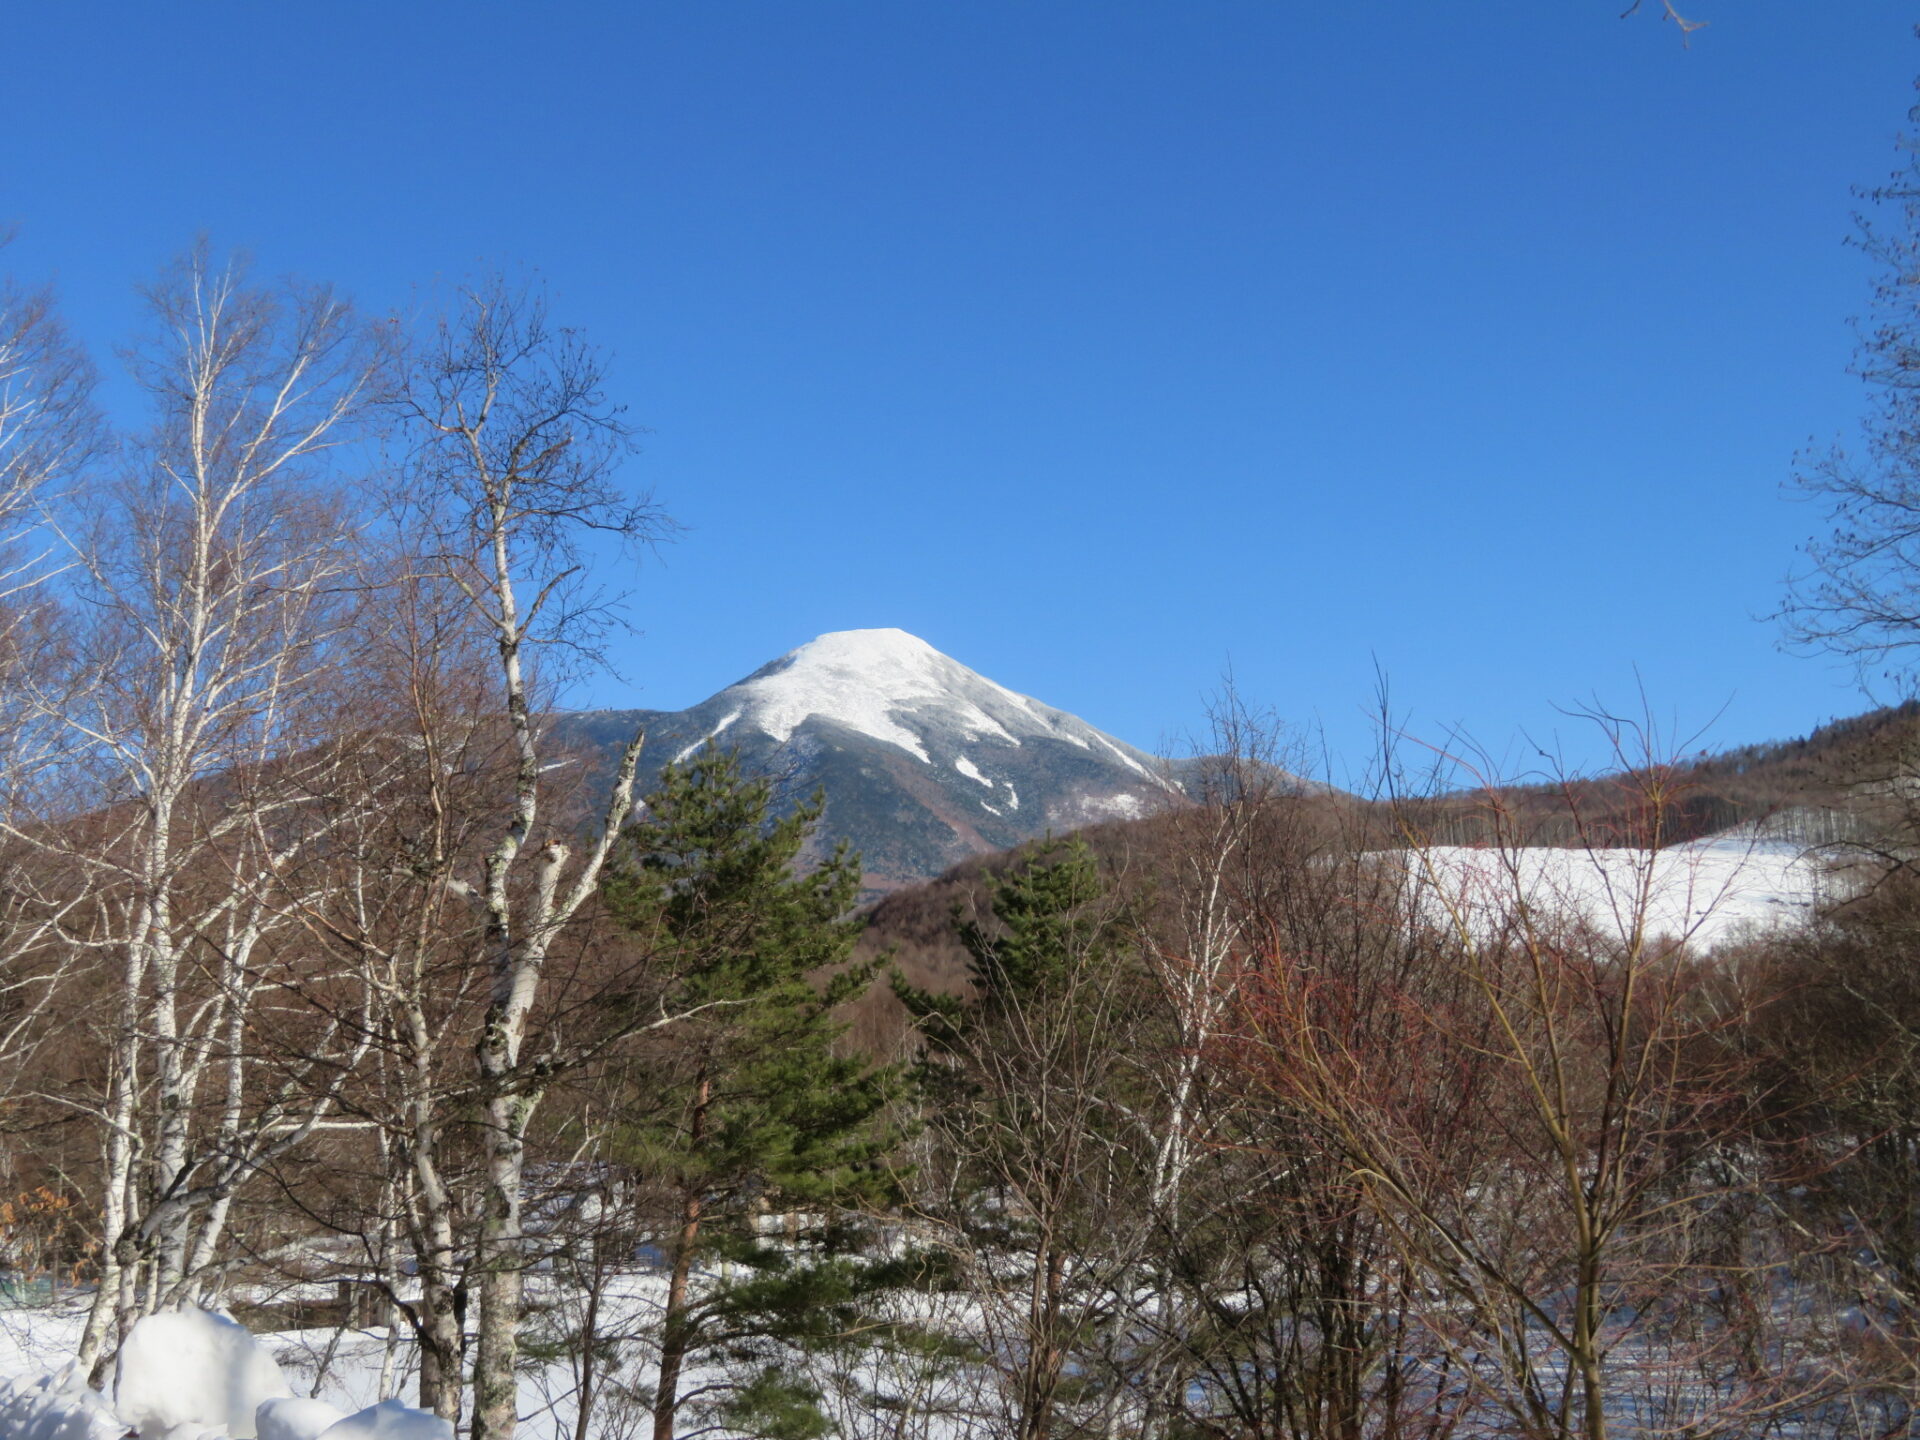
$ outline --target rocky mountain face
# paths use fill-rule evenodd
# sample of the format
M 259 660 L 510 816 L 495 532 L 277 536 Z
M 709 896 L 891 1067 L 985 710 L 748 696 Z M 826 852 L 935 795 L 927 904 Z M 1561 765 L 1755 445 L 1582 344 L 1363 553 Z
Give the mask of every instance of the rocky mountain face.
M 749 769 L 776 776 L 794 799 L 823 789 L 827 802 L 819 838 L 826 847 L 844 838 L 860 853 L 870 891 L 882 891 L 932 876 L 965 858 L 1102 820 L 1140 816 L 1181 796 L 1178 781 L 1160 762 L 1068 713 L 1004 688 L 900 629 L 833 632 L 807 643 L 689 709 L 674 712 L 601 710 L 570 713 L 559 720 L 560 736 L 599 758 L 612 756 L 641 721 L 648 727 L 643 783 L 670 761 L 685 761 L 707 743 L 737 747 Z

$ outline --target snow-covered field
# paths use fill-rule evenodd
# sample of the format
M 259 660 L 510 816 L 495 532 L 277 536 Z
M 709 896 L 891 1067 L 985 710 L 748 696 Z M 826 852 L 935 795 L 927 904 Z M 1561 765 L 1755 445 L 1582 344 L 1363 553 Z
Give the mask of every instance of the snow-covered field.
M 276 1396 L 274 1425 L 263 1415 L 257 1440 L 451 1440 L 430 1416 L 403 1409 L 417 1400 L 411 1343 L 404 1338 L 391 1348 L 385 1329 L 313 1330 L 260 1334 L 259 1349 L 278 1366 L 278 1385 L 243 1358 L 229 1370 L 167 1344 L 145 1383 L 162 1389 L 115 1411 L 116 1384 L 109 1379 L 104 1396 L 85 1391 L 70 1366 L 85 1315 L 84 1296 L 48 1308 L 0 1311 L 0 1440 L 113 1440 L 137 1428 L 144 1440 L 244 1440 L 254 1428 L 229 1424 L 142 1425 L 195 1388 L 220 1396 L 228 1418 Z M 880 1344 L 846 1358 L 822 1357 L 808 1370 L 837 1434 L 850 1440 L 967 1440 L 980 1432 L 979 1417 L 994 1410 L 984 1374 L 910 1344 L 892 1348 Z M 666 1291 L 665 1276 L 647 1267 L 611 1276 L 598 1304 L 598 1363 L 604 1367 L 593 1408 L 592 1440 L 647 1440 L 651 1427 L 645 1396 L 656 1375 L 652 1345 Z M 572 1357 L 524 1362 L 520 1387 L 520 1434 L 531 1440 L 574 1440 L 578 1410 L 577 1344 Z M 581 1324 L 585 1299 L 536 1273 L 529 1288 L 534 1312 L 524 1336 L 536 1351 Z M 950 1332 L 982 1333 L 978 1304 L 961 1296 L 900 1296 L 897 1319 Z M 397 1402 L 384 1406 L 389 1421 L 376 1431 L 318 1424 L 362 1417 L 381 1400 L 384 1378 Z M 687 1378 L 687 1394 L 720 1377 L 718 1369 L 694 1367 Z M 254 1369 L 252 1385 L 231 1383 L 231 1370 Z M 891 1404 L 873 1407 L 875 1394 L 891 1397 Z
M 379 1393 L 390 1347 L 385 1329 L 276 1332 L 258 1337 L 259 1354 L 278 1367 L 279 1388 L 259 1378 L 257 1362 L 234 1356 L 232 1368 L 254 1367 L 256 1392 L 241 1406 L 250 1416 L 260 1401 L 278 1395 L 318 1401 L 336 1421 L 392 1398 L 409 1405 L 417 1398 L 406 1343 L 398 1347 L 401 1363 L 393 1372 L 392 1396 Z M 121 1422 L 106 1433 L 117 1436 L 172 1404 L 191 1406 L 191 1398 L 181 1399 L 182 1390 L 245 1388 L 209 1378 L 218 1366 L 192 1339 L 164 1332 L 152 1338 L 146 1356 L 135 1355 L 132 1394 L 126 1377 L 109 1378 L 101 1401 Z M 85 1315 L 85 1297 L 44 1308 L 0 1311 L 0 1385 L 29 1386 L 50 1375 L 62 1382 L 56 1388 L 73 1398 L 83 1387 L 67 1372 L 78 1344 Z M 59 1432 L 8 1424 L 4 1398 L 0 1398 L 0 1440 L 90 1440 L 84 1428 Z M 177 1422 L 150 1428 L 175 1440 L 254 1433 L 251 1427 L 203 1421 L 181 1429 Z M 318 1440 L 310 1412 L 305 1423 L 262 1433 L 262 1440 Z M 552 1396 L 536 1376 L 522 1403 L 537 1413 Z M 561 1434 L 556 1426 L 534 1427 L 534 1434 Z M 331 1440 L 368 1440 L 342 1432 Z M 422 1433 L 405 1440 L 435 1440 Z
M 1437 920 L 1456 912 L 1478 931 L 1495 927 L 1520 897 L 1536 911 L 1585 923 L 1602 933 L 1624 938 L 1638 921 L 1649 938 L 1685 939 L 1697 948 L 1710 949 L 1771 930 L 1803 924 L 1844 883 L 1827 857 L 1789 842 L 1713 837 L 1653 852 L 1634 849 L 1521 848 L 1510 850 L 1435 846 L 1414 858 L 1415 872 L 1432 887 L 1426 902 Z

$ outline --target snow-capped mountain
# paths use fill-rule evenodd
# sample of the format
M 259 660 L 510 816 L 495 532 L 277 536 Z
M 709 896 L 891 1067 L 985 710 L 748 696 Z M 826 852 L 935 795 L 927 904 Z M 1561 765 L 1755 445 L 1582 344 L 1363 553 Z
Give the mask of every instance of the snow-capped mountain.
M 591 711 L 566 716 L 563 730 L 598 747 L 616 747 L 642 719 L 648 728 L 647 763 L 654 772 L 671 759 L 684 761 L 708 743 L 737 747 L 750 767 L 780 776 L 793 794 L 826 793 L 822 841 L 848 840 L 861 854 L 871 888 L 884 889 L 933 875 L 971 854 L 1002 849 L 1051 831 L 1059 834 L 1099 820 L 1140 816 L 1180 795 L 1176 785 L 1153 758 L 1068 713 L 1004 688 L 901 629 L 874 629 L 836 632 L 817 637 L 689 709 L 675 712 Z

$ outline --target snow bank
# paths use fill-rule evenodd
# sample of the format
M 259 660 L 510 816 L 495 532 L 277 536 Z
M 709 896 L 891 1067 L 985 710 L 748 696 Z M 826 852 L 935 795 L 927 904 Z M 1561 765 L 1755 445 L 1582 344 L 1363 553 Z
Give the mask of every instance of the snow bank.
M 141 1440 L 182 1440 L 200 1429 L 222 1430 L 237 1440 L 254 1440 L 257 1409 L 267 1400 L 291 1397 L 291 1391 L 275 1360 L 245 1328 L 227 1316 L 190 1308 L 146 1317 L 136 1324 L 119 1351 L 114 1407 L 123 1423 L 138 1430 Z
M 390 1399 L 346 1417 L 321 1433 L 317 1440 L 455 1440 L 451 1423 L 430 1412 L 408 1407 L 397 1400 Z
M 102 1396 L 87 1388 L 73 1363 L 59 1371 L 35 1378 L 0 1379 L 0 1440 L 117 1440 L 125 1431 Z
M 143 1318 L 126 1337 L 118 1356 L 112 1401 L 87 1388 L 74 1363 L 36 1378 L 0 1379 L 0 1440 L 121 1440 L 132 1427 L 143 1440 L 339 1440 L 455 1440 L 453 1426 L 433 1414 L 390 1400 L 351 1414 L 320 1400 L 294 1397 L 275 1359 L 242 1325 L 225 1315 L 190 1308 Z
M 258 1440 L 314 1440 L 346 1417 L 343 1412 L 331 1404 L 315 1399 L 292 1397 L 279 1397 L 263 1401 L 256 1409 L 255 1428 Z

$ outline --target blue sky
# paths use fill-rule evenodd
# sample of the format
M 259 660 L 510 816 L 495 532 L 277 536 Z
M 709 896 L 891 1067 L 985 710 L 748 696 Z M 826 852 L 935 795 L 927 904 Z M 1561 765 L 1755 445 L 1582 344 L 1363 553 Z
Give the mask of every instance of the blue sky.
M 1639 702 L 1720 744 L 1794 733 L 1865 704 L 1844 668 L 1780 653 L 1764 616 L 1818 513 L 1782 494 L 1795 450 L 1849 428 L 1863 397 L 1844 371 L 1870 271 L 1845 244 L 1855 187 L 1890 172 L 1920 63 L 1912 6 L 1884 0 L 1693 0 L 1708 25 L 1687 47 L 1651 14 L 1622 20 L 1620 0 L 1304 4 L 1304 0 L 869 0 L 275 5 L 186 1 L 18 6 L 7 20 L 0 217 L 19 227 L 7 266 L 57 283 L 75 326 L 105 353 L 133 323 L 133 285 L 202 229 L 273 270 L 334 279 L 377 310 L 409 303 L 413 285 L 496 265 L 537 267 L 564 317 L 616 352 L 615 388 L 650 435 L 630 474 L 688 527 L 677 544 L 624 577 L 640 633 L 584 701 L 684 707 L 822 630 L 897 624 L 990 675 L 1150 748 L 1193 728 L 1228 664 L 1246 696 L 1323 733 L 1339 764 L 1365 761 L 1376 664 L 1417 734 L 1461 725 L 1519 764 L 1522 732 L 1590 762 L 1598 751 L 1556 705 Z

